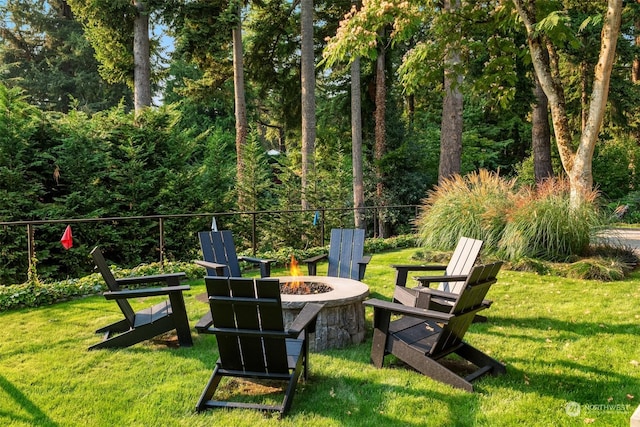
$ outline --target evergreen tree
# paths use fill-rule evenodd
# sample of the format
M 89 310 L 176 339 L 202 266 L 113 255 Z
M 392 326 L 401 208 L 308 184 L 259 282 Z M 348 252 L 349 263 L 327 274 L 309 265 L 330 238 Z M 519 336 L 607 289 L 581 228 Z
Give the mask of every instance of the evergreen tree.
M 99 111 L 117 105 L 122 98 L 128 98 L 131 94 L 124 84 L 109 84 L 100 77 L 94 52 L 84 35 L 81 25 L 76 21 L 67 2 L 62 0 L 13 0 L 6 3 L 0 12 L 0 80 L 7 86 L 24 88 L 30 103 L 44 110 L 67 112 L 71 106 L 91 112 Z

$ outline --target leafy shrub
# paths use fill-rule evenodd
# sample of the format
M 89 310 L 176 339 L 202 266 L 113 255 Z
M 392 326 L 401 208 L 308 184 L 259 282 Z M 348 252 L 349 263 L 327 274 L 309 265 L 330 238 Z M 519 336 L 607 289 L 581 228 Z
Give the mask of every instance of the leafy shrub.
M 590 280 L 613 281 L 623 279 L 625 276 L 626 264 L 616 260 L 601 258 L 585 258 L 573 263 L 566 264 L 561 270 L 561 274 L 566 277 Z
M 35 307 L 53 304 L 57 302 L 88 295 L 94 295 L 106 290 L 105 284 L 100 274 L 95 273 L 78 279 L 71 279 L 50 283 L 42 283 L 36 278 L 28 283 L 4 286 L 0 286 L 0 312 L 13 309 L 27 307 Z M 142 264 L 132 269 L 123 269 L 113 265 L 109 266 L 116 278 L 121 277 L 151 275 L 176 272 L 184 272 L 189 280 L 201 279 L 205 274 L 204 269 L 193 263 L 175 262 L 173 263 L 156 263 Z M 370 254 L 387 250 L 415 246 L 416 241 L 414 235 L 404 235 L 386 239 L 366 239 L 365 244 L 365 252 Z M 328 247 L 316 247 L 308 250 L 304 250 L 289 248 L 283 248 L 275 252 L 264 252 L 257 255 L 262 258 L 274 259 L 283 266 L 289 263 L 292 255 L 301 260 L 327 252 Z
M 608 200 L 619 199 L 623 197 L 631 190 L 638 187 L 639 179 L 636 168 L 636 163 L 633 159 L 637 159 L 640 152 L 636 139 L 622 136 L 618 136 L 613 139 L 605 141 L 596 145 L 592 164 L 594 183 L 598 188 L 601 194 Z
M 258 255 L 259 258 L 275 260 L 278 264 L 285 265 L 289 263 L 292 255 L 299 261 L 319 255 L 328 253 L 329 245 L 324 246 L 313 247 L 306 249 L 301 249 L 290 247 L 283 247 L 277 250 L 267 251 L 261 251 Z M 417 243 L 416 235 L 402 235 L 384 239 L 382 238 L 370 238 L 365 240 L 364 251 L 365 254 L 374 254 L 389 250 L 404 248 L 415 247 Z M 249 251 L 244 251 L 242 255 L 253 256 Z
M 97 294 L 106 290 L 105 284 L 100 274 L 96 273 L 77 279 L 71 279 L 49 283 L 42 283 L 37 280 L 21 284 L 4 286 L 0 286 L 0 312 L 12 309 L 27 307 L 36 307 L 50 304 L 78 297 Z M 112 271 L 116 277 L 149 275 L 183 271 L 189 279 L 202 278 L 205 270 L 192 263 L 166 263 L 162 265 L 158 263 L 140 265 L 132 269 L 120 269 L 111 265 Z
M 607 209 L 608 208 L 613 221 L 635 224 L 640 223 L 640 191 L 634 191 L 629 193 L 622 198 L 607 204 Z M 617 212 L 617 209 L 622 207 L 623 211 Z
M 522 257 L 515 261 L 510 264 L 510 268 L 515 271 L 519 271 L 534 272 L 540 275 L 544 275 L 548 274 L 552 272 L 552 268 L 550 264 L 544 261 L 537 259 Z

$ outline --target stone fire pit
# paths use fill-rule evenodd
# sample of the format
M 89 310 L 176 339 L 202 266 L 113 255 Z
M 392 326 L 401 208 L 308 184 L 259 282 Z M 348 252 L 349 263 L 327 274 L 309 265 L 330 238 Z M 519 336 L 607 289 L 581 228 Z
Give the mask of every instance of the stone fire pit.
M 285 294 L 281 295 L 285 328 L 289 326 L 305 304 L 309 302 L 326 303 L 318 316 L 316 324 L 315 340 L 311 340 L 310 349 L 316 351 L 332 348 L 339 348 L 364 341 L 365 335 L 364 307 L 362 303 L 369 294 L 368 286 L 356 280 L 335 277 L 321 276 L 286 276 L 278 278 L 281 284 L 295 281 L 307 283 L 313 282 L 326 284 L 334 290 L 329 292 L 314 294 L 299 295 Z

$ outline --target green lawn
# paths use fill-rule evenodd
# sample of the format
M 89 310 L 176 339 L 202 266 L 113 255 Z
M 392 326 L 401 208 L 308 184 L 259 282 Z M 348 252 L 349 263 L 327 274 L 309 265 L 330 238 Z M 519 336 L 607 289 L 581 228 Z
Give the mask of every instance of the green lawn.
M 500 377 L 485 377 L 476 383 L 477 391 L 472 394 L 457 390 L 395 364 L 380 370 L 369 364 L 370 334 L 367 343 L 311 355 L 311 379 L 305 384 L 299 383 L 290 415 L 279 421 L 256 411 L 219 410 L 196 414 L 194 407 L 211 373 L 217 355 L 214 336 L 194 336 L 194 347 L 174 349 L 146 342 L 123 350 L 86 351 L 87 347 L 101 339 L 92 331 L 121 317 L 115 303 L 96 296 L 45 307 L 0 313 L 0 426 L 259 426 L 263 425 L 382 426 L 571 426 L 578 425 L 625 426 L 640 401 L 640 274 L 636 273 L 626 281 L 611 283 L 590 282 L 502 270 L 488 297 L 495 302 L 485 313 L 490 321 L 472 326 L 466 337 L 468 341 L 507 365 L 507 374 Z M 409 262 L 413 249 L 374 255 L 365 280 L 375 297 L 391 298 L 394 272 L 388 264 Z M 208 307 L 194 298 L 205 290 L 202 282 L 195 282 L 185 297 L 192 327 Z

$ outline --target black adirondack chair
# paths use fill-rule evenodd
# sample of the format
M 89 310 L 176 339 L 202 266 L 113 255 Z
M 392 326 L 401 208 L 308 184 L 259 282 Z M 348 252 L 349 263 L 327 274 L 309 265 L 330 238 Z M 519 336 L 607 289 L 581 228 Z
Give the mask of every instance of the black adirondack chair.
M 238 256 L 234 242 L 232 232 L 229 230 L 213 231 L 198 232 L 200 244 L 204 259 L 194 261 L 196 264 L 206 268 L 208 276 L 235 277 L 242 277 L 242 272 L 240 266 L 240 261 L 247 262 L 259 266 L 261 277 L 270 277 L 271 264 L 276 260 L 261 259 L 243 256 Z M 195 325 L 195 330 L 200 331 L 206 329 L 211 325 L 212 321 L 211 313 L 207 312 Z
M 475 266 L 467 278 L 463 290 L 458 294 L 452 294 L 428 288 L 423 289 L 425 297 L 419 299 L 419 307 L 410 307 L 402 304 L 374 299 L 364 301 L 365 305 L 374 307 L 374 331 L 371 355 L 371 361 L 376 367 L 382 368 L 385 355 L 392 354 L 419 372 L 434 379 L 471 392 L 473 388 L 472 381 L 488 373 L 495 375 L 506 373 L 505 366 L 501 363 L 467 343 L 463 339 L 477 312 L 488 307 L 482 302 L 492 284 L 496 283 L 496 276 L 502 263 L 498 262 L 492 264 Z M 469 363 L 475 370 L 464 378 L 446 365 L 445 357 L 454 353 Z M 449 314 L 423 308 L 429 306 L 429 299 L 432 295 L 449 298 L 455 301 Z M 396 320 L 392 320 L 392 315 L 400 315 Z
M 365 237 L 364 230 L 360 229 L 332 229 L 330 238 L 329 253 L 320 255 L 304 260 L 308 268 L 308 274 L 312 276 L 316 275 L 318 262 L 325 259 L 329 260 L 327 276 L 347 278 L 357 280 L 363 280 L 368 263 L 370 262 L 371 256 L 364 256 L 364 243 Z
M 247 262 L 259 266 L 262 277 L 270 277 L 271 264 L 276 260 L 267 260 L 244 256 L 238 256 L 236 250 L 231 230 L 222 230 L 220 231 L 204 231 L 198 233 L 201 248 L 203 255 L 203 260 L 196 260 L 195 263 L 206 268 L 209 276 L 242 277 L 239 261 Z
M 276 411 L 283 415 L 290 409 L 298 380 L 301 374 L 306 381 L 308 374 L 309 336 L 315 329 L 316 318 L 324 304 L 307 303 L 288 330 L 284 329 L 279 280 L 266 278 L 259 279 L 207 276 L 205 280 L 211 311 L 213 315 L 213 324 L 201 333 L 215 334 L 219 351 L 219 357 L 214 370 L 196 406 L 197 412 L 212 408 L 247 408 L 268 411 Z M 259 379 L 279 380 L 287 383 L 282 403 L 278 405 L 258 403 L 225 401 L 213 399 L 215 392 L 223 377 L 235 377 Z
M 192 339 L 182 291 L 191 289 L 186 285 L 180 285 L 180 281 L 186 278 L 185 273 L 176 273 L 135 277 L 129 277 L 116 279 L 109 268 L 98 246 L 91 253 L 96 266 L 106 283 L 108 290 L 103 294 L 107 300 L 115 300 L 124 315 L 124 319 L 97 330 L 96 333 L 104 333 L 104 341 L 89 347 L 89 350 L 104 348 L 116 348 L 127 347 L 176 329 L 179 346 L 192 346 Z M 128 299 L 149 297 L 167 295 L 169 299 L 148 308 L 135 313 Z M 132 289 L 122 289 L 128 286 L 146 284 L 156 284 L 165 283 L 164 287 Z
M 415 299 L 419 294 L 406 288 L 407 276 L 410 271 L 440 271 L 444 274 L 429 276 L 418 276 L 414 278 L 420 283 L 419 288 L 428 287 L 433 283 L 438 283 L 437 290 L 450 293 L 459 294 L 468 275 L 474 266 L 481 250 L 484 241 L 463 237 L 459 241 L 447 265 L 392 265 L 396 270 L 396 288 L 394 294 L 394 302 L 399 302 L 409 306 L 415 306 Z M 451 310 L 452 302 L 448 299 L 438 298 L 434 295 L 430 300 L 429 309 L 447 312 Z M 475 321 L 486 321 L 485 317 L 477 316 Z
M 465 237 L 461 237 L 447 265 L 430 265 L 396 264 L 391 266 L 396 269 L 396 286 L 406 286 L 408 273 L 412 271 L 425 271 L 434 272 L 441 271 L 443 274 L 432 276 L 419 276 L 415 278 L 423 286 L 429 287 L 430 283 L 442 282 L 437 289 L 447 292 L 453 292 L 458 293 L 463 284 L 467 276 L 475 264 L 483 244 L 483 241 Z M 460 276 L 457 280 L 447 279 L 443 279 L 443 277 L 450 277 Z

